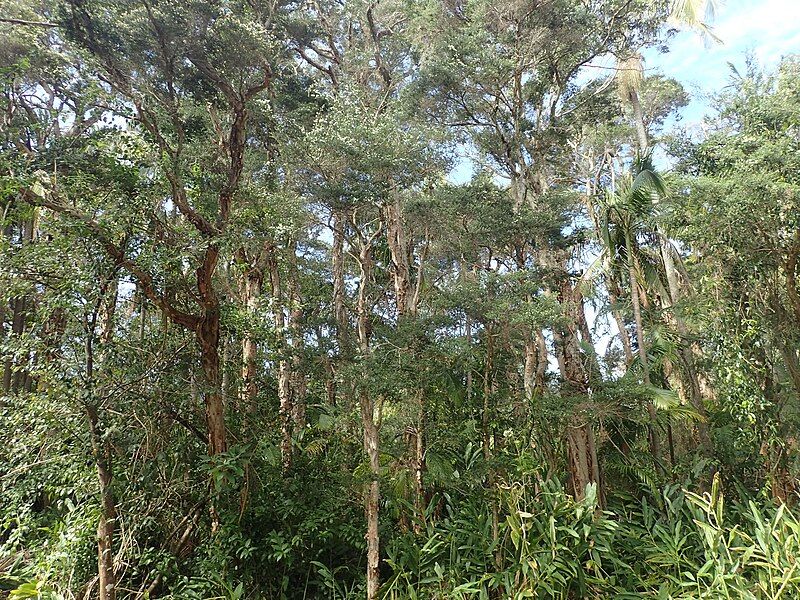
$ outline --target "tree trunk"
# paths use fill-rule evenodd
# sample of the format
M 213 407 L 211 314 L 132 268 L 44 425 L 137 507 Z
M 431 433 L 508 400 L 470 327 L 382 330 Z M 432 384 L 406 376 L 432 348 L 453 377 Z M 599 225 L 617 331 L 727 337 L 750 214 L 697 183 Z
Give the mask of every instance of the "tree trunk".
M 348 320 L 345 305 L 346 292 L 345 283 L 344 254 L 345 224 L 345 216 L 342 210 L 333 210 L 333 236 L 332 255 L 333 301 L 336 326 L 338 349 L 340 355 L 346 354 L 348 342 Z
M 291 400 L 293 427 L 295 431 L 301 431 L 305 426 L 305 415 L 307 388 L 307 383 L 302 363 L 302 353 L 304 345 L 303 332 L 303 311 L 296 257 L 296 243 L 291 243 L 289 250 L 289 264 L 288 295 L 290 304 L 289 317 L 289 329 L 291 337 L 290 347 L 291 351 Z
M 646 128 L 644 122 L 643 113 L 638 93 L 636 90 L 631 90 L 629 94 L 630 99 L 633 110 L 636 130 L 639 153 L 643 155 L 647 152 L 648 146 L 648 137 Z
M 491 443 L 494 437 L 491 427 L 491 418 L 494 413 L 495 372 L 494 361 L 494 336 L 491 326 L 487 324 L 485 329 L 486 343 L 486 356 L 483 377 L 484 381 L 483 392 L 482 433 L 482 444 L 484 460 L 488 465 L 492 458 L 492 448 Z M 487 485 L 491 503 L 492 515 L 492 542 L 497 545 L 499 540 L 499 506 L 496 492 L 497 476 L 493 467 L 488 468 Z M 499 569 L 501 557 L 499 545 L 495 555 L 495 564 Z
M 535 378 L 535 388 L 538 394 L 540 395 L 544 393 L 546 371 L 548 366 L 548 351 L 543 331 L 540 329 L 536 331 L 536 341 L 538 356 L 538 360 Z
M 533 332 L 527 332 L 524 350 L 524 371 L 523 382 L 525 397 L 529 402 L 534 396 L 536 388 L 536 372 L 538 364 L 538 347 Z
M 645 341 L 641 311 L 638 282 L 634 263 L 631 255 L 632 251 L 629 246 L 628 253 L 628 260 L 629 280 L 636 332 L 638 351 L 642 369 L 643 383 L 647 386 L 651 385 L 649 366 Z M 657 469 L 661 467 L 661 456 L 660 437 L 657 430 L 657 420 L 656 409 L 652 402 L 648 401 L 646 406 L 649 418 L 649 447 Z
M 465 317 L 465 340 L 468 351 L 468 358 L 465 376 L 466 399 L 470 405 L 474 392 L 473 375 L 471 362 L 472 350 L 472 320 L 468 313 Z
M 248 329 L 242 340 L 242 364 L 240 398 L 241 405 L 247 415 L 251 415 L 256 412 L 258 391 L 257 378 L 257 357 L 258 349 L 256 340 L 252 330 L 254 323 L 248 323 Z M 245 275 L 243 290 L 243 301 L 250 319 L 255 321 L 262 291 L 263 275 L 260 269 L 252 269 Z
M 370 470 L 370 480 L 367 486 L 365 497 L 365 516 L 367 523 L 366 541 L 367 545 L 367 558 L 366 577 L 367 581 L 366 600 L 377 600 L 380 583 L 380 565 L 379 514 L 380 484 L 379 417 L 376 417 L 376 407 L 367 384 L 370 375 L 364 366 L 363 380 L 359 386 L 359 400 L 363 431 L 364 449 L 368 459 Z M 359 234 L 361 246 L 359 252 L 360 277 L 357 304 L 357 324 L 359 347 L 362 360 L 367 359 L 371 353 L 371 315 L 372 305 L 369 295 L 369 289 L 374 265 L 373 252 L 373 243 L 381 229 L 368 238 Z
M 116 520 L 116 507 L 111 485 L 113 476 L 111 445 L 100 424 L 95 386 L 95 344 L 96 326 L 99 320 L 100 331 L 99 340 L 103 345 L 109 344 L 113 337 L 118 288 L 118 280 L 115 272 L 110 280 L 100 283 L 101 296 L 91 321 L 88 326 L 85 346 L 86 358 L 86 381 L 87 399 L 85 407 L 89 428 L 91 447 L 99 484 L 101 507 L 97 528 L 97 544 L 99 595 L 99 600 L 115 600 L 117 583 L 114 568 L 113 540 Z
M 273 243 L 265 248 L 266 257 L 265 262 L 271 285 L 273 318 L 276 336 L 278 340 L 279 354 L 277 362 L 277 391 L 279 402 L 279 413 L 281 432 L 281 461 L 283 473 L 287 473 L 291 470 L 293 455 L 292 420 L 292 373 L 287 336 L 287 322 L 281 276 L 278 263 L 277 250 Z
M 367 600 L 377 600 L 380 585 L 379 530 L 379 515 L 380 485 L 379 481 L 380 469 L 379 438 L 379 430 L 374 418 L 374 406 L 367 389 L 362 387 L 360 394 L 361 415 L 364 429 L 364 448 L 368 458 L 370 470 L 370 479 L 366 495 L 365 514 L 367 525 L 366 539 L 367 545 Z
M 425 469 L 425 420 L 424 401 L 422 397 L 422 391 L 417 391 L 417 426 L 415 427 L 413 465 L 414 471 L 415 505 L 418 518 L 415 520 L 413 528 L 416 534 L 422 534 L 422 528 L 425 524 L 426 516 L 425 494 L 423 477 Z
M 620 338 L 623 348 L 625 359 L 626 368 L 629 369 L 634 361 L 634 357 L 630 338 L 627 331 L 627 326 L 620 310 L 613 306 L 618 305 L 619 301 L 620 290 L 615 282 L 609 281 L 609 300 L 612 306 L 612 314 L 618 329 Z
M 689 339 L 688 328 L 680 315 L 673 310 L 672 315 L 680 339 L 679 346 L 679 354 L 683 367 L 681 371 L 690 404 L 702 418 L 696 425 L 698 436 L 698 445 L 703 455 L 710 457 L 713 453 L 713 449 L 707 421 L 707 415 L 702 395 L 700 383 Z M 678 273 L 675 264 L 668 242 L 664 237 L 663 232 L 659 231 L 662 235 L 661 244 L 661 253 L 669 289 L 669 307 L 674 308 L 682 296 Z
M 86 409 L 90 432 L 92 449 L 100 488 L 101 508 L 97 529 L 98 574 L 99 582 L 99 600 L 116 600 L 116 579 L 113 562 L 113 538 L 115 529 L 116 515 L 115 499 L 111 490 L 112 475 L 111 460 L 111 449 L 109 441 L 103 438 L 98 419 L 97 408 L 90 403 Z
M 425 244 L 420 255 L 415 284 L 412 286 L 411 266 L 413 262 L 413 251 L 403 220 L 399 198 L 395 197 L 392 203 L 386 206 L 384 211 L 387 233 L 387 241 L 391 256 L 392 266 L 392 276 L 394 287 L 398 323 L 403 320 L 416 318 L 423 281 L 423 271 L 427 248 L 427 230 Z M 413 442 L 411 462 L 414 474 L 414 497 L 413 501 L 417 514 L 413 527 L 416 534 L 421 532 L 421 525 L 425 519 L 425 504 L 423 480 L 425 453 L 424 449 L 425 405 L 425 396 L 418 382 L 417 389 L 413 391 L 413 401 L 417 406 L 416 422 L 408 428 L 413 431 Z M 414 349 L 409 347 L 408 352 L 414 353 Z
M 570 477 L 574 496 L 576 500 L 582 500 L 585 496 L 587 485 L 596 484 L 600 481 L 600 475 L 594 433 L 591 424 L 584 421 L 576 415 L 568 425 L 567 438 Z
M 218 309 L 212 309 L 205 312 L 198 325 L 196 333 L 201 355 L 201 364 L 204 376 L 204 388 L 203 392 L 208 439 L 209 451 L 212 456 L 223 453 L 227 451 L 227 445 L 224 412 L 224 402 L 221 390 L 220 365 L 219 351 L 220 317 Z
M 561 287 L 560 301 L 566 306 L 569 322 L 563 331 L 554 333 L 559 356 L 559 367 L 564 384 L 564 392 L 571 396 L 586 396 L 586 401 L 574 407 L 567 425 L 566 437 L 571 485 L 576 500 L 584 499 L 587 485 L 594 484 L 597 489 L 598 502 L 602 507 L 604 496 L 602 486 L 594 432 L 590 417 L 591 401 L 588 395 L 588 378 L 585 369 L 578 338 L 577 324 L 578 304 L 582 299 L 566 278 Z
M 411 309 L 411 274 L 408 244 L 400 210 L 399 200 L 396 199 L 385 207 L 385 215 L 387 231 L 387 239 L 392 261 L 392 275 L 395 291 L 395 296 L 398 319 L 413 313 Z
M 594 344 L 585 314 L 585 312 L 582 295 L 576 289 L 575 296 L 575 301 L 578 329 L 580 333 L 581 340 L 587 349 L 589 371 L 587 374 L 587 378 L 590 383 L 600 379 L 601 374 L 599 362 L 594 348 Z

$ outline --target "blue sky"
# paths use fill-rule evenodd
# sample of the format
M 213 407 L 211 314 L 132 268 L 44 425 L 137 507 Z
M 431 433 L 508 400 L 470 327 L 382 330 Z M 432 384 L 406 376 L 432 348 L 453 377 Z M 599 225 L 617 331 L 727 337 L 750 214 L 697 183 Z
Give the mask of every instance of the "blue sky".
M 727 84 L 730 72 L 729 63 L 733 63 L 740 72 L 744 71 L 745 57 L 748 52 L 752 53 L 760 64 L 766 67 L 774 67 L 784 55 L 800 52 L 800 0 L 728 0 L 718 6 L 717 13 L 711 24 L 713 33 L 720 39 L 721 43 L 705 40 L 698 33 L 691 31 L 681 31 L 668 42 L 669 52 L 664 55 L 652 50 L 645 53 L 646 67 L 660 72 L 681 82 L 692 97 L 690 105 L 683 109 L 684 125 L 699 124 L 703 116 L 713 110 L 705 96 L 721 89 Z

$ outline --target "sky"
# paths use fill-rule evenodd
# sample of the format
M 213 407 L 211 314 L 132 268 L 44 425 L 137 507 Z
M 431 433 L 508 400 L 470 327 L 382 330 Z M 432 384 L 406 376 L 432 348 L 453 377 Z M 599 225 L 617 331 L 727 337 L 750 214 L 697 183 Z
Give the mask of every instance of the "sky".
M 681 82 L 692 97 L 690 104 L 682 110 L 683 125 L 690 126 L 701 122 L 703 116 L 714 111 L 707 98 L 708 94 L 722 89 L 729 81 L 731 63 L 743 74 L 747 53 L 752 53 L 760 65 L 770 68 L 776 66 L 782 56 L 800 52 L 800 0 L 726 0 L 718 6 L 716 15 L 710 23 L 715 36 L 720 39 L 720 43 L 705 39 L 695 31 L 681 31 L 668 42 L 669 53 L 662 54 L 652 49 L 644 54 L 646 68 L 656 70 Z

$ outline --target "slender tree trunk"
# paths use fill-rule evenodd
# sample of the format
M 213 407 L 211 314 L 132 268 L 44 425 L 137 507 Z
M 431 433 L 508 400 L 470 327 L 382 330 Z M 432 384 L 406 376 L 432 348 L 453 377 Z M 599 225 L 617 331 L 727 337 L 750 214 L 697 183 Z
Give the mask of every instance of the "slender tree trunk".
M 16 297 L 11 300 L 11 310 L 12 314 L 11 319 L 11 337 L 18 337 L 22 332 L 22 323 L 24 322 L 22 318 L 24 297 Z M 14 362 L 12 357 L 8 356 L 5 361 L 4 365 L 3 386 L 3 390 L 4 394 L 9 394 L 12 390 L 12 386 L 14 379 Z
M 633 109 L 635 125 L 637 134 L 638 149 L 641 155 L 643 155 L 647 152 L 648 146 L 648 134 L 644 122 L 643 113 L 639 96 L 637 90 L 631 90 L 629 95 L 631 104 Z
M 612 308 L 612 314 L 618 329 L 620 338 L 623 348 L 625 359 L 626 368 L 630 368 L 634 360 L 633 352 L 630 338 L 628 334 L 626 324 L 621 312 L 618 308 Z M 616 283 L 609 282 L 609 300 L 612 306 L 618 305 L 620 292 Z
M 281 455 L 283 472 L 287 473 L 291 470 L 293 454 L 292 431 L 292 384 L 291 365 L 287 340 L 287 321 L 276 248 L 271 244 L 266 250 L 267 254 L 266 263 L 270 279 L 272 294 L 274 327 L 279 341 L 279 351 L 277 379 L 279 406 L 279 414 L 281 426 Z
M 367 600 L 377 600 L 380 585 L 379 528 L 379 512 L 380 490 L 379 476 L 380 472 L 379 430 L 374 418 L 374 406 L 368 390 L 364 386 L 360 391 L 360 404 L 364 433 L 364 447 L 369 462 L 371 479 L 367 488 L 365 507 L 365 513 L 367 524 L 366 540 L 367 544 Z
M 398 318 L 408 316 L 411 311 L 411 280 L 409 250 L 399 204 L 399 200 L 395 200 L 385 207 L 385 215 L 387 231 L 387 239 L 392 261 L 392 274 L 395 291 L 395 296 Z
M 465 376 L 466 398 L 469 403 L 472 400 L 474 393 L 473 375 L 471 362 L 472 342 L 472 320 L 470 316 L 466 314 L 465 321 L 465 340 L 468 351 L 468 363 L 466 369 Z
M 800 258 L 800 228 L 795 230 L 792 244 L 788 252 L 785 265 L 786 281 L 786 289 L 793 315 L 796 322 L 800 324 L 800 293 L 798 292 L 797 275 L 798 262 Z
M 345 286 L 344 252 L 345 230 L 345 216 L 342 210 L 334 210 L 333 215 L 333 238 L 332 253 L 333 295 L 334 315 L 336 323 L 338 350 L 340 355 L 346 354 L 348 342 L 347 338 L 349 329 L 347 314 L 345 306 L 346 291 Z
M 779 341 L 777 345 L 789 376 L 795 391 L 796 397 L 800 397 L 800 359 L 798 359 L 798 351 L 795 344 Z
M 588 381 L 591 382 L 599 380 L 601 375 L 599 362 L 594 347 L 592 336 L 588 326 L 588 322 L 586 318 L 582 295 L 576 290 L 575 304 L 576 308 L 578 329 L 580 333 L 581 340 L 587 349 L 589 371 L 587 374 Z
M 491 325 L 487 325 L 485 329 L 486 343 L 486 357 L 484 365 L 483 381 L 482 442 L 483 455 L 486 463 L 490 464 L 492 457 L 492 446 L 493 434 L 491 426 L 491 419 L 494 413 L 495 372 L 494 361 L 494 336 Z M 494 544 L 498 544 L 499 536 L 499 507 L 496 492 L 497 476 L 493 467 L 489 467 L 487 479 L 488 492 L 490 496 L 492 515 L 492 539 Z M 495 555 L 495 564 L 499 569 L 501 557 L 499 547 Z
M 679 338 L 679 354 L 683 367 L 681 371 L 690 404 L 700 416 L 701 420 L 696 424 L 699 446 L 703 454 L 708 457 L 713 454 L 713 449 L 707 421 L 707 414 L 703 400 L 700 383 L 689 339 L 689 331 L 681 316 L 673 311 L 672 315 Z M 661 230 L 661 253 L 669 289 L 669 307 L 673 308 L 680 300 L 682 296 L 678 273 L 668 242 Z
M 533 398 L 536 390 L 536 372 L 538 364 L 538 349 L 534 332 L 527 332 L 524 350 L 524 370 L 523 383 L 526 400 L 530 401 Z
M 548 363 L 548 352 L 543 330 L 540 329 L 536 331 L 536 341 L 538 357 L 535 379 L 535 388 L 539 396 L 544 393 L 545 379 Z
M 89 428 L 91 447 L 99 484 L 101 507 L 97 528 L 97 543 L 99 594 L 99 600 L 115 600 L 117 584 L 114 568 L 114 555 L 113 546 L 116 517 L 116 505 L 111 486 L 113 476 L 111 444 L 101 425 L 98 412 L 95 376 L 95 343 L 96 322 L 99 321 L 100 329 L 99 341 L 105 346 L 111 343 L 114 331 L 114 319 L 117 303 L 118 280 L 115 272 L 111 279 L 101 284 L 102 294 L 93 317 L 88 325 L 85 347 L 86 357 L 86 377 L 87 399 L 85 407 Z
M 290 304 L 289 315 L 289 329 L 291 337 L 290 347 L 291 351 L 291 380 L 292 416 L 294 431 L 301 431 L 305 426 L 305 417 L 307 386 L 306 377 L 302 367 L 302 354 L 304 345 L 303 334 L 303 310 L 296 256 L 296 243 L 291 243 L 289 251 L 288 295 Z
M 416 534 L 422 534 L 422 528 L 425 524 L 426 514 L 424 482 L 425 460 L 425 418 L 424 401 L 422 397 L 423 392 L 418 390 L 416 399 L 417 409 L 417 425 L 415 429 L 414 443 L 415 441 L 413 460 L 414 476 L 415 498 L 415 505 L 418 518 L 415 520 L 413 528 Z
M 359 400 L 363 429 L 364 448 L 370 467 L 370 480 L 367 486 L 365 502 L 365 515 L 367 523 L 366 539 L 367 543 L 367 585 L 366 596 L 367 600 L 377 600 L 380 583 L 380 562 L 379 517 L 380 483 L 379 417 L 376 417 L 376 407 L 366 383 L 370 374 L 365 370 L 362 383 L 359 387 Z M 369 298 L 369 290 L 373 269 L 373 243 L 377 233 L 367 240 L 362 236 L 359 252 L 360 277 L 357 306 L 357 323 L 359 347 L 363 360 L 371 354 L 371 302 Z
M 12 323 L 12 334 L 15 338 L 19 339 L 25 331 L 27 319 L 28 307 L 30 301 L 28 296 L 22 296 L 15 299 Z M 11 391 L 15 393 L 20 391 L 24 380 L 26 371 L 19 364 L 14 370 L 12 361 L 9 360 L 7 368 L 7 375 L 10 380 L 9 386 Z
M 387 242 L 390 252 L 392 264 L 392 276 L 395 292 L 396 307 L 398 322 L 416 318 L 423 281 L 423 271 L 427 248 L 427 231 L 425 244 L 419 258 L 419 264 L 416 274 L 416 280 L 412 286 L 413 251 L 402 215 L 399 198 L 395 197 L 393 201 L 385 207 L 384 211 L 387 233 Z M 412 392 L 411 399 L 417 406 L 415 423 L 408 428 L 413 431 L 413 445 L 411 449 L 411 462 L 414 475 L 414 495 L 413 502 L 417 515 L 413 527 L 415 533 L 421 533 L 421 525 L 425 519 L 425 505 L 423 477 L 425 454 L 424 448 L 425 406 L 425 394 L 417 382 L 417 389 Z M 409 352 L 413 353 L 414 349 L 410 347 Z
M 101 509 L 97 529 L 98 574 L 99 578 L 99 600 L 116 600 L 116 578 L 113 562 L 114 555 L 113 548 L 113 542 L 116 518 L 116 504 L 111 488 L 112 477 L 111 458 L 111 448 L 108 440 L 104 440 L 100 426 L 96 407 L 90 403 L 86 409 L 90 432 L 92 449 L 100 489 Z
M 257 409 L 258 386 L 257 381 L 257 361 L 258 349 L 255 336 L 252 331 L 253 323 L 250 323 L 242 341 L 242 364 L 240 398 L 241 405 L 247 415 L 253 415 Z M 258 313 L 258 308 L 262 292 L 263 274 L 260 269 L 252 269 L 245 275 L 243 289 L 243 301 L 250 319 L 253 320 Z
M 645 341 L 641 311 L 638 282 L 632 256 L 632 251 L 629 245 L 628 256 L 629 283 L 631 290 L 631 299 L 636 330 L 637 343 L 643 378 L 643 383 L 647 386 L 651 385 L 649 366 Z M 655 407 L 652 402 L 648 401 L 646 406 L 649 418 L 649 444 L 651 453 L 657 469 L 661 463 L 661 456 L 660 437 L 657 430 L 657 417 Z

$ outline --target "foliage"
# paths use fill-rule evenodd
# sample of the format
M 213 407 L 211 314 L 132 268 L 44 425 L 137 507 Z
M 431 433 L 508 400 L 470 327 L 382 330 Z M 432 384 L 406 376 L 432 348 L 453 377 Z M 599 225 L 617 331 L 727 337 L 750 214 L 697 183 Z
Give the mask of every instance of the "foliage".
M 465 1 L 385 0 L 163 3 L 146 0 L 9 0 L 0 24 L 0 598 L 20 599 L 493 598 L 791 598 L 800 596 L 798 496 L 800 401 L 800 167 L 800 63 L 790 56 L 772 73 L 750 66 L 719 94 L 703 136 L 687 137 L 669 128 L 689 98 L 678 82 L 643 70 L 640 52 L 669 43 L 668 16 L 705 31 L 705 3 L 640 0 Z M 651 142 L 668 141 L 675 171 L 666 173 Z M 598 77 L 597 62 L 612 55 L 625 74 Z

